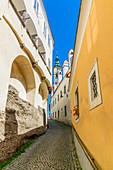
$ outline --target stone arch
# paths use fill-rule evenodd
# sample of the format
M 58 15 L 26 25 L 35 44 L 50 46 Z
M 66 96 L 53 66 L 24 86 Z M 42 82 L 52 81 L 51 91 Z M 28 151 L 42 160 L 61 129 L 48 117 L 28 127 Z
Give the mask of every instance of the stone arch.
M 14 60 L 12 64 L 10 79 L 10 82 L 9 83 L 15 87 L 19 92 L 24 94 L 24 99 L 25 99 L 31 103 L 32 104 L 34 104 L 35 92 L 35 86 L 36 88 L 35 81 L 34 73 L 32 67 L 32 66 L 27 58 L 27 57 L 20 55 L 18 56 L 17 56 Z M 26 94 L 26 98 L 25 96 Z
M 39 93 L 42 97 L 43 101 L 45 99 L 48 99 L 48 89 L 46 83 L 43 81 L 42 81 L 39 87 Z

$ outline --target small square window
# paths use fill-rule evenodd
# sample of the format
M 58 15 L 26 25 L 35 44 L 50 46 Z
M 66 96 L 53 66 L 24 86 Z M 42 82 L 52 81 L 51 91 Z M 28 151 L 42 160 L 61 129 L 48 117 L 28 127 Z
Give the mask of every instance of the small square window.
M 101 104 L 102 102 L 100 87 L 99 76 L 98 70 L 97 57 L 89 73 L 87 78 L 88 80 L 88 85 L 89 99 L 89 106 L 90 110 Z

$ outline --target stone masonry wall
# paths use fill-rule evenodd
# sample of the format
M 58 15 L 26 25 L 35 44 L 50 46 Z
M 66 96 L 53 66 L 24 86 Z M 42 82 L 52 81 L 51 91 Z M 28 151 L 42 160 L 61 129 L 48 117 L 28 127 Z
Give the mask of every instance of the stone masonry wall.
M 8 96 L 6 107 L 6 110 L 4 114 L 5 116 L 5 130 L 4 128 L 5 134 L 4 132 L 5 139 L 1 142 L 0 143 L 0 162 L 1 162 L 9 158 L 17 151 L 20 146 L 27 142 L 32 138 L 41 134 L 45 131 L 46 131 L 46 125 L 44 128 L 43 124 L 44 120 L 43 115 L 43 110 L 39 107 L 37 110 L 34 106 L 27 102 L 19 98 L 18 92 L 15 88 L 10 85 L 9 87 Z M 0 113 L 1 116 L 4 113 Z

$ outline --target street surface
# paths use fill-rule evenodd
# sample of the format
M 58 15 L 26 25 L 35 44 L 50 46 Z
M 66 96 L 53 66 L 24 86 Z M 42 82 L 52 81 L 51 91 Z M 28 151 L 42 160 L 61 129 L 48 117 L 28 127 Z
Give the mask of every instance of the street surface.
M 73 159 L 73 152 L 74 146 L 72 142 L 72 136 L 71 127 L 67 126 L 57 122 L 58 121 L 49 120 L 49 128 L 46 134 L 38 138 L 34 144 L 32 144 L 30 148 L 26 149 L 25 153 L 22 153 L 18 158 L 11 162 L 11 164 L 4 168 L 7 170 L 73 170 L 78 169 L 80 168 L 75 168 L 75 163 Z

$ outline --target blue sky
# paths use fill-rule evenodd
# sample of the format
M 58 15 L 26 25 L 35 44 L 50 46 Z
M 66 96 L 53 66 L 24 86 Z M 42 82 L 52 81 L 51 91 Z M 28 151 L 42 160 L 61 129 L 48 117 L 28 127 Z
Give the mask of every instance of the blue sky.
M 62 65 L 64 60 L 67 59 L 68 59 L 68 51 L 72 48 L 74 48 L 74 46 L 76 34 L 79 13 L 80 5 L 81 0 L 70 0 L 72 1 L 64 0 L 43 0 L 47 14 L 48 18 L 50 24 L 54 39 L 55 43 L 53 54 L 53 66 L 54 66 L 56 55 L 56 51 L 58 51 L 58 53 L 60 61 L 61 67 Z M 50 103 L 50 98 L 49 101 Z

